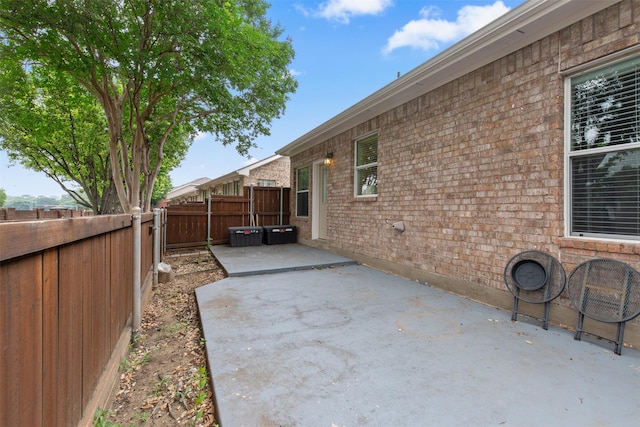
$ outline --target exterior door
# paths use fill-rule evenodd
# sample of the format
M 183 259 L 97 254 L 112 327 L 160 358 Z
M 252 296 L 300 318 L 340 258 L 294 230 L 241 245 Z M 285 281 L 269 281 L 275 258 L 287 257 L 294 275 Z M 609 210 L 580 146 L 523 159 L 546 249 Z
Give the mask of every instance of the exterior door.
M 318 163 L 314 165 L 313 188 L 313 201 L 312 224 L 312 239 L 327 239 L 327 210 L 328 188 L 328 167 L 322 163 Z

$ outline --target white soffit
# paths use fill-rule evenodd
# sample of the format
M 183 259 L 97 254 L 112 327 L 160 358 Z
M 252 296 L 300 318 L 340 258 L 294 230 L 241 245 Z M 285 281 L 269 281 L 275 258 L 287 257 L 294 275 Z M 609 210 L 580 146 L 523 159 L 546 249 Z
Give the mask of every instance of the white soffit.
M 621 1 L 622 0 L 529 0 L 406 74 L 390 83 L 366 98 L 277 151 L 278 154 L 289 156 L 294 155 L 328 139 L 361 123 L 411 100 L 520 49 L 566 27 Z

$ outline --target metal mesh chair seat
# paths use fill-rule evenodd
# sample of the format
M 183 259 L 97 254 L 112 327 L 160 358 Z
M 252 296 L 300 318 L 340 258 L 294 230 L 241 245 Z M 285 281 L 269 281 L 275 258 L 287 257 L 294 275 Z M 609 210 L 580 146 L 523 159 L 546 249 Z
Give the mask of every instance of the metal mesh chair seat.
M 543 321 L 543 328 L 548 330 L 548 323 L 550 303 L 562 293 L 566 283 L 566 272 L 558 260 L 549 254 L 539 251 L 524 251 L 513 256 L 508 262 L 504 271 L 504 280 L 507 287 L 514 297 L 512 320 L 516 322 L 518 313 Z M 518 311 L 518 300 L 536 304 L 545 304 L 543 319 Z
M 600 258 L 581 263 L 572 271 L 568 279 L 567 291 L 572 304 L 579 313 L 575 339 L 580 340 L 583 332 L 606 340 L 615 343 L 615 354 L 621 354 L 625 322 L 634 318 L 640 314 L 640 273 L 625 263 L 616 260 Z M 618 323 L 617 339 L 613 340 L 583 330 L 584 315 L 599 322 Z

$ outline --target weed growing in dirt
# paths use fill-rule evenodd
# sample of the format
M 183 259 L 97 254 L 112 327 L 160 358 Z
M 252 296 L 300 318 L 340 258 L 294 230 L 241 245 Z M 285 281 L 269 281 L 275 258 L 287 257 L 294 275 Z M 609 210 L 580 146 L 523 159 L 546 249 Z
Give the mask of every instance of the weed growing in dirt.
M 150 351 L 145 349 L 138 352 L 130 352 L 128 357 L 125 358 L 120 364 L 120 370 L 125 372 L 129 372 L 138 369 L 148 363 L 150 359 Z
M 101 408 L 97 408 L 94 414 L 93 421 L 95 427 L 120 427 L 120 424 L 116 424 L 111 422 L 107 418 L 110 412 Z
M 140 333 L 129 347 L 129 354 L 121 364 L 121 378 L 120 387 L 107 409 L 97 413 L 94 422 L 97 427 L 129 427 L 147 425 L 190 425 L 206 427 L 216 426 L 213 393 L 206 368 L 205 345 L 199 318 L 194 289 L 200 286 L 212 283 L 225 277 L 224 272 L 212 257 L 200 252 L 192 255 L 170 256 L 164 261 L 170 264 L 176 273 L 172 281 L 154 286 L 150 301 L 144 310 Z
M 169 375 L 165 375 L 161 377 L 160 381 L 155 384 L 154 387 L 152 394 L 149 396 L 152 398 L 156 398 L 160 396 L 164 390 L 166 390 L 171 378 Z

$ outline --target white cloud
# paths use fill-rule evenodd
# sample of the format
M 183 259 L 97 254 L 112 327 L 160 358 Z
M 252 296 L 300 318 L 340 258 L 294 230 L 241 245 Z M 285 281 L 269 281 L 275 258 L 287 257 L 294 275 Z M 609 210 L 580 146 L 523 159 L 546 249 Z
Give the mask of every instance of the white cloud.
M 257 162 L 260 160 L 252 156 L 250 156 L 245 160 L 243 161 L 242 166 L 245 167 Z
M 388 40 L 386 45 L 383 49 L 383 53 L 389 53 L 398 48 L 409 47 L 424 50 L 434 50 L 439 48 L 441 43 L 448 43 L 457 41 L 483 27 L 510 10 L 502 1 L 497 1 L 493 4 L 486 6 L 465 6 L 458 10 L 456 21 L 448 21 L 439 17 L 438 10 L 434 7 L 425 7 L 420 12 L 421 19 L 412 20 L 394 33 Z
M 308 17 L 312 14 L 311 10 L 307 7 L 301 4 L 297 3 L 296 3 L 293 5 L 296 10 L 301 13 L 304 17 Z
M 202 140 L 209 136 L 209 133 L 205 132 L 204 132 L 198 131 L 200 132 L 197 132 L 194 138 L 194 142 L 200 140 Z
M 306 16 L 313 15 L 347 24 L 352 17 L 360 15 L 377 15 L 392 5 L 393 0 L 329 0 L 320 4 L 317 10 L 312 11 L 299 5 L 296 6 L 298 10 L 305 14 Z

